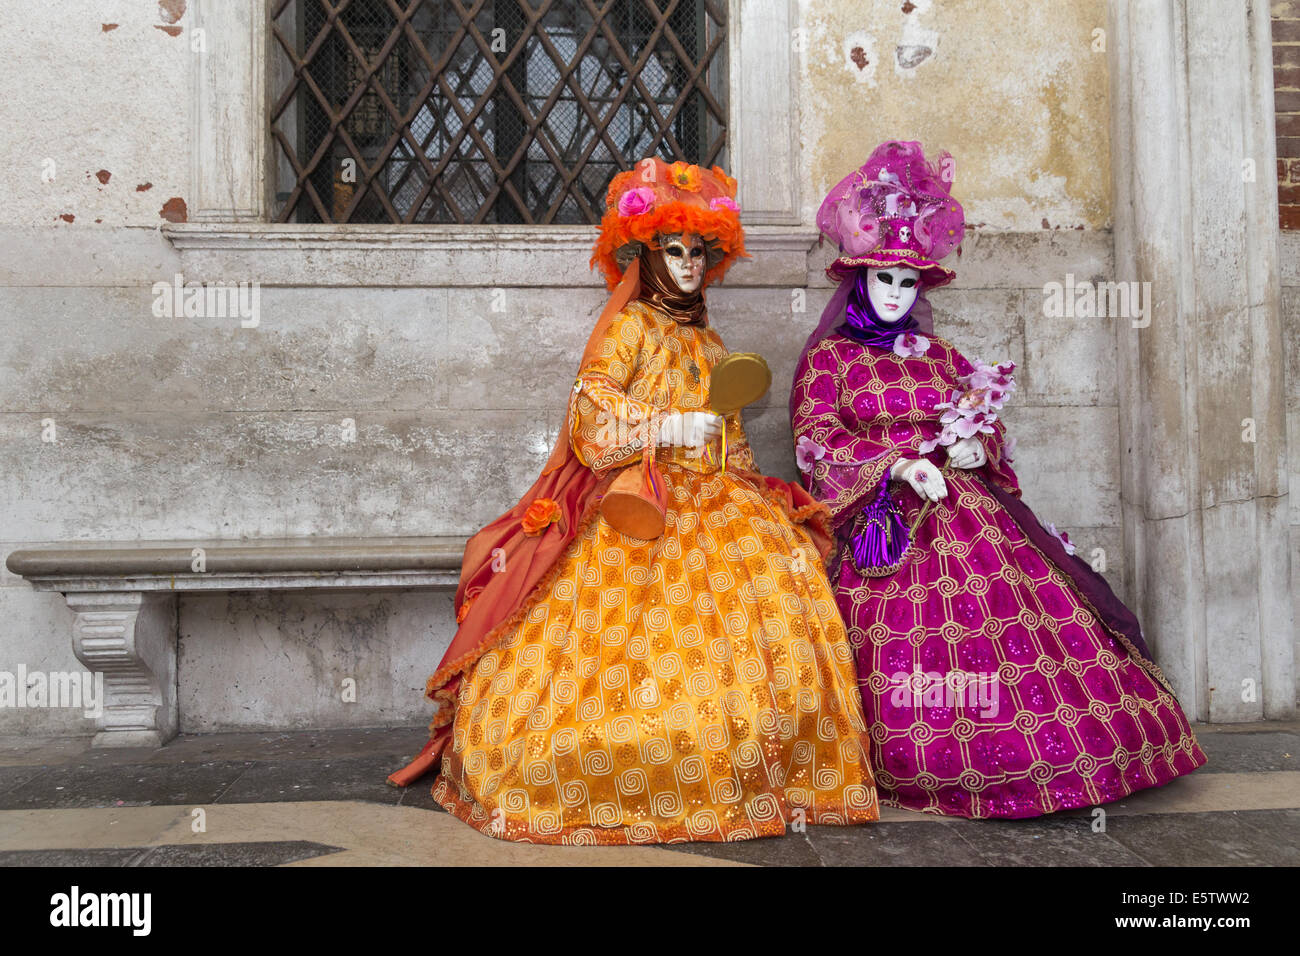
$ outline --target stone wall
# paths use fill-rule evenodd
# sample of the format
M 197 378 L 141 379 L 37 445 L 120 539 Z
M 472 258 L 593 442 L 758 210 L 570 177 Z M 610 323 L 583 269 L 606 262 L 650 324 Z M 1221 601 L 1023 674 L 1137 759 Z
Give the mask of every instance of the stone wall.
M 74 540 L 472 533 L 530 484 L 556 433 L 578 355 L 604 294 L 586 269 L 589 230 L 500 231 L 444 241 L 400 228 L 318 235 L 162 233 L 158 227 L 183 220 L 196 160 L 189 116 L 194 48 L 188 13 L 168 23 L 160 6 L 121 0 L 72 0 L 56 22 L 33 5 L 10 14 L 0 52 L 15 85 L 34 94 L 0 100 L 0 182 L 7 196 L 0 223 L 0 558 L 16 548 Z M 958 156 L 958 193 L 976 225 L 956 265 L 959 281 L 933 295 L 937 329 L 973 357 L 1017 362 L 1020 386 L 1006 414 L 1028 503 L 1071 536 L 1119 588 L 1124 579 L 1114 319 L 1047 319 L 1041 309 L 1044 283 L 1113 277 L 1105 55 L 1092 47 L 1105 15 L 1103 0 L 1018 4 L 797 2 L 805 41 L 799 68 L 802 226 L 750 230 L 755 257 L 710 296 L 711 314 L 731 349 L 763 352 L 776 372 L 772 393 L 746 416 L 762 468 L 794 478 L 786 400 L 796 353 L 829 294 L 810 224 L 821 193 L 887 136 L 915 138 Z M 419 692 L 453 630 L 449 594 L 436 591 L 190 596 L 180 598 L 180 702 L 182 730 L 420 724 L 428 714 Z M 71 648 L 72 615 L 58 594 L 41 593 L 0 569 L 0 670 L 80 670 Z M 188 279 L 261 282 L 259 327 L 224 318 L 155 317 L 152 285 Z M 1300 440 L 1300 281 L 1295 248 L 1284 254 L 1290 442 Z M 78 734 L 93 728 L 71 711 L 0 709 L 0 733 Z M 1300 568 L 1300 510 L 1292 499 L 1293 566 Z M 358 701 L 344 705 L 337 692 L 344 677 L 357 680 Z
M 183 269 L 222 271 L 220 252 L 189 262 L 152 230 L 119 229 L 107 274 L 87 278 L 71 264 L 94 262 L 100 247 L 74 232 L 42 240 L 55 271 L 24 274 L 11 254 L 0 296 L 0 352 L 5 412 L 0 418 L 0 456 L 5 468 L 2 550 L 69 540 L 469 534 L 510 505 L 534 478 L 558 427 L 579 352 L 605 294 L 598 284 L 485 287 L 435 285 L 439 277 L 408 276 L 404 287 L 357 285 L 302 269 L 299 282 L 318 274 L 318 283 L 262 288 L 259 327 L 242 329 L 237 318 L 156 318 L 151 283 Z M 1018 363 L 1021 387 L 1008 412 L 1028 501 L 1086 549 L 1104 548 L 1109 576 L 1121 580 L 1112 331 L 1109 320 L 1043 319 L 1041 284 L 1071 271 L 1080 276 L 1108 273 L 1109 243 L 1106 233 L 1044 231 L 1025 234 L 978 234 L 965 246 L 957 283 L 934 294 L 936 328 L 972 356 Z M 419 721 L 426 713 L 419 689 L 453 631 L 448 593 L 378 593 L 191 596 L 180 599 L 180 701 L 183 731 L 290 726 L 359 726 Z M 786 405 L 795 359 L 830 292 L 821 270 L 828 257 L 806 233 L 794 243 L 804 254 L 761 251 L 711 294 L 711 315 L 732 349 L 761 351 L 774 366 L 774 389 L 746 418 L 763 469 L 795 478 Z M 4 659 L 46 670 L 77 670 L 69 643 L 71 617 L 58 594 L 37 593 L 6 572 L 0 592 Z M 0 710 L 0 732 L 77 733 L 89 728 L 68 711 Z M 343 705 L 338 690 L 346 676 L 357 680 L 358 701 Z M 0 233 L 10 253 L 24 247 L 24 230 Z M 42 442 L 43 422 L 54 423 L 56 442 Z M 807 295 L 804 313 L 791 312 L 799 288 Z
M 1291 588 L 1296 626 L 1296 660 L 1300 662 L 1300 232 L 1282 231 L 1279 238 L 1280 251 L 1283 321 L 1285 354 L 1281 359 L 1285 364 L 1288 449 L 1289 453 L 1291 550 Z M 1297 699 L 1300 700 L 1300 671 L 1297 675 Z

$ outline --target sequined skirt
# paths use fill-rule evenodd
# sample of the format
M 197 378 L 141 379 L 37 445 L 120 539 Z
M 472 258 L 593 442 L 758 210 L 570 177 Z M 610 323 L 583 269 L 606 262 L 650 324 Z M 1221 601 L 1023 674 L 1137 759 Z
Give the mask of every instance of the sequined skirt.
M 1140 789 L 1162 785 L 1201 766 L 1206 760 L 1178 703 L 1155 665 L 1130 652 L 1099 620 L 1068 579 L 1031 541 L 975 477 L 957 474 L 948 479 L 949 493 L 918 531 L 915 556 L 891 577 L 862 579 L 848 560 L 841 567 L 836 595 L 854 646 L 881 800 L 885 805 L 966 817 L 1026 817 L 1116 800 Z M 910 526 L 920 502 L 906 491 L 900 496 Z
M 878 809 L 851 649 L 819 558 L 805 533 L 746 480 L 731 473 L 701 474 L 669 464 L 661 469 L 671 493 L 664 536 L 649 542 L 626 537 L 596 519 L 561 557 L 545 595 L 462 682 L 450 744 L 432 794 L 448 811 L 487 834 L 512 840 L 545 843 L 610 844 L 737 840 L 784 834 L 789 823 L 853 824 L 877 819 Z

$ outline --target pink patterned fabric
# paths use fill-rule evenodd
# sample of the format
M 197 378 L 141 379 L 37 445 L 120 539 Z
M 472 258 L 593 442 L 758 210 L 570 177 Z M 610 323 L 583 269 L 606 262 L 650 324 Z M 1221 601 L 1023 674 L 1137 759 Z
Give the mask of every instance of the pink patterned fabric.
M 887 470 L 901 457 L 921 457 L 916 449 L 941 431 L 937 408 L 973 367 L 946 341 L 933 337 L 926 354 L 903 356 L 831 334 L 805 354 L 796 372 L 791 408 L 795 437 L 825 449 L 804 477 L 811 491 L 830 505 L 840 547 L 829 572 L 855 651 L 880 796 L 887 805 L 968 817 L 1025 817 L 1111 801 L 1194 770 L 1207 760 L 1162 673 L 1097 607 L 1098 591 L 1080 586 L 1063 549 L 1048 553 L 1007 509 L 1013 506 L 1027 523 L 1017 480 L 1004 454 L 1004 427 L 999 420 L 992 435 L 980 435 L 990 459 L 981 469 L 948 473 L 948 494 L 917 528 L 911 551 L 898 571 L 887 577 L 863 577 L 847 553 L 847 542 Z M 922 503 L 906 483 L 890 485 L 909 526 L 917 520 Z M 947 453 L 939 449 L 925 457 L 942 467 Z

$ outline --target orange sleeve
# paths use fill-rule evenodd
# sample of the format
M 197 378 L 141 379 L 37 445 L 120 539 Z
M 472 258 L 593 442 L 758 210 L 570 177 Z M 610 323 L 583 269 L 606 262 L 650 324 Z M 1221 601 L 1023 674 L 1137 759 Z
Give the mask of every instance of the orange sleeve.
M 642 450 L 651 439 L 652 420 L 657 410 L 651 404 L 630 398 L 628 390 L 640 366 L 642 353 L 646 346 L 644 321 L 638 313 L 625 309 L 613 319 L 597 357 L 581 369 L 574 385 L 570 401 L 571 445 L 579 460 L 599 475 L 639 459 Z

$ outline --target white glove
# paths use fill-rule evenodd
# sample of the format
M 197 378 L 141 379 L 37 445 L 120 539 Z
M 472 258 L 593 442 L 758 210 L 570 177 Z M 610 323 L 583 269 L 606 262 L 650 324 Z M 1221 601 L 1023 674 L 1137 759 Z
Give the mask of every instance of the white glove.
M 891 467 L 890 478 L 907 482 L 920 497 L 933 501 L 937 501 L 947 496 L 946 484 L 938 468 L 926 459 L 901 459 Z
M 690 448 L 704 448 L 713 440 L 721 435 L 724 422 L 721 416 L 706 412 L 672 412 L 661 419 L 658 432 L 658 444 L 683 446 Z
M 987 455 L 982 442 L 977 437 L 961 439 L 947 447 L 948 456 L 953 466 L 963 469 L 973 469 L 983 466 L 987 461 Z

